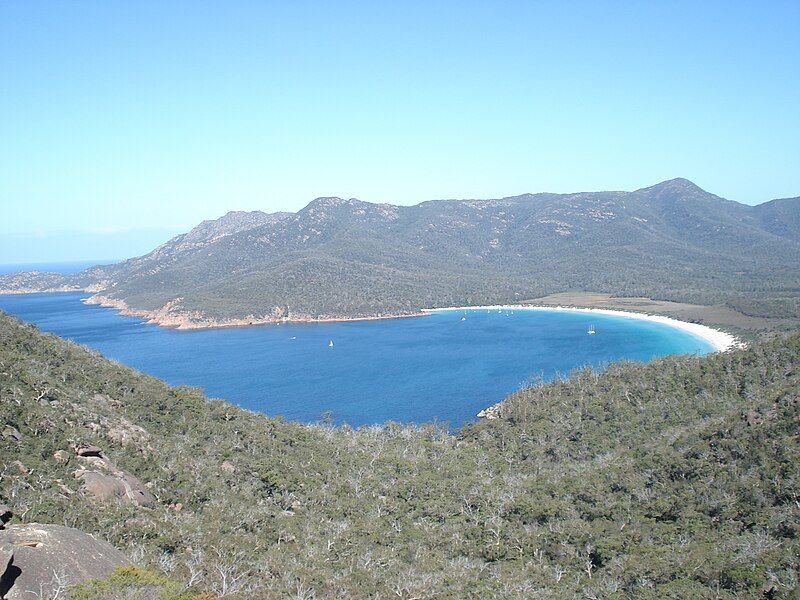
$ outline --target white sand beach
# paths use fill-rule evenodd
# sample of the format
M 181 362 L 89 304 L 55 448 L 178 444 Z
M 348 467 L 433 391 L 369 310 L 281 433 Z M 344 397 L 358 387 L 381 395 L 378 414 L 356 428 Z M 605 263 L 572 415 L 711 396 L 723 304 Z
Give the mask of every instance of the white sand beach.
M 577 312 L 630 318 L 655 322 L 681 329 L 706 341 L 713 347 L 715 352 L 724 352 L 732 349 L 744 347 L 745 343 L 730 334 L 705 325 L 687 322 L 664 316 L 644 313 L 605 309 L 555 306 L 520 305 L 493 305 L 489 306 L 452 307 L 424 310 L 428 313 L 450 311 L 481 310 L 513 310 Z

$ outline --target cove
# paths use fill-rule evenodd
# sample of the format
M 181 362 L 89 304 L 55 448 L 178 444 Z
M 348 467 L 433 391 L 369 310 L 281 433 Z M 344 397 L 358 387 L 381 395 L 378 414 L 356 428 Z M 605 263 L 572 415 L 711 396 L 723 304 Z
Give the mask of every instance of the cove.
M 477 413 L 534 380 L 547 379 L 584 365 L 601 366 L 620 359 L 643 361 L 670 354 L 705 354 L 713 349 L 708 342 L 688 332 L 667 325 L 616 316 L 550 311 L 471 310 L 434 312 L 427 316 L 375 321 L 273 325 L 257 327 L 177 331 L 145 323 L 140 318 L 120 316 L 115 310 L 82 303 L 85 293 L 0 295 L 0 309 L 50 332 L 95 349 L 107 357 L 173 384 L 201 387 L 208 396 L 224 399 L 247 409 L 302 422 L 316 422 L 329 410 L 335 422 L 357 426 L 393 421 L 405 423 L 444 422 L 455 428 L 475 419 Z M 586 334 L 591 325 L 597 334 Z

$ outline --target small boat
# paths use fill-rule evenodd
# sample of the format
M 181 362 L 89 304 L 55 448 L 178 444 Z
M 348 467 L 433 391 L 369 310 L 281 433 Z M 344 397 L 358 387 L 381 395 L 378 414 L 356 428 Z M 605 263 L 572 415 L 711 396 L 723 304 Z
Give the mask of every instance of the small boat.
M 328 346 L 329 347 L 334 347 L 334 342 L 331 340 L 330 339 Z
M 466 321 L 466 316 L 462 316 L 460 320 L 463 322 L 464 321 Z
M 296 336 L 293 336 L 289 339 L 294 340 L 296 339 Z
M 591 325 L 586 333 L 590 335 L 594 335 L 596 333 L 595 330 L 594 325 Z

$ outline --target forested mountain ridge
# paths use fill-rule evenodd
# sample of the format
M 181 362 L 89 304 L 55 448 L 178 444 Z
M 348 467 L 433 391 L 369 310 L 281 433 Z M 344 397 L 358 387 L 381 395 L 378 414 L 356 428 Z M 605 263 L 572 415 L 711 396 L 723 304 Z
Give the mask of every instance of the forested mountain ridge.
M 266 213 L 259 211 L 232 211 L 218 219 L 204 221 L 185 234 L 179 235 L 157 248 L 144 258 L 152 259 L 162 256 L 167 256 L 174 253 L 190 251 L 205 247 L 224 237 L 264 225 L 278 223 L 290 217 L 292 213 Z
M 768 231 L 784 237 L 795 239 L 800 238 L 800 212 L 797 208 L 800 203 L 800 197 L 777 199 L 754 207 L 760 221 Z
M 776 200 L 753 207 L 722 199 L 683 179 L 675 179 L 632 192 L 600 192 L 569 194 L 533 194 L 490 200 L 438 200 L 407 207 L 368 203 L 354 199 L 318 198 L 296 213 L 232 213 L 175 238 L 145 256 L 63 278 L 28 274 L 0 277 L 0 290 L 30 290 L 72 287 L 93 291 L 106 300 L 164 321 L 167 315 L 184 315 L 186 323 L 293 318 L 360 317 L 414 313 L 430 307 L 518 302 L 557 292 L 581 290 L 644 296 L 705 304 L 735 302 L 745 298 L 756 312 L 758 302 L 797 314 L 800 283 L 800 198 Z
M 109 582 L 85 587 L 74 597 L 94 600 L 136 596 L 131 590 L 189 600 L 184 588 L 230 598 L 426 597 L 585 598 L 794 598 L 798 590 L 800 495 L 798 428 L 800 424 L 800 335 L 754 343 L 748 349 L 700 357 L 670 357 L 647 364 L 619 363 L 600 374 L 583 369 L 564 380 L 519 391 L 500 407 L 500 418 L 469 425 L 455 435 L 433 425 L 352 428 L 297 424 L 245 411 L 188 388 L 174 388 L 0 313 L 0 502 L 10 505 L 18 522 L 63 523 L 109 540 L 154 575 L 128 573 Z

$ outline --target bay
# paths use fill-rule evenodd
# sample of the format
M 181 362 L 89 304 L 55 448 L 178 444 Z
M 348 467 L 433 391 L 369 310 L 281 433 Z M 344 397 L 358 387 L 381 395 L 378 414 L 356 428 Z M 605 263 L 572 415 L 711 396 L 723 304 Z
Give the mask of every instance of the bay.
M 356 426 L 393 421 L 411 423 L 438 421 L 455 428 L 476 419 L 476 413 L 531 382 L 587 365 L 598 367 L 620 359 L 646 361 L 659 356 L 682 353 L 702 354 L 712 350 L 707 342 L 687 332 L 662 324 L 616 316 L 550 311 L 502 311 L 481 309 L 435 312 L 427 316 L 386 320 L 309 324 L 286 324 L 254 327 L 179 331 L 148 324 L 138 318 L 120 316 L 115 310 L 82 303 L 85 293 L 0 295 L 0 309 L 48 331 L 94 349 L 105 356 L 176 385 L 200 386 L 207 395 L 224 399 L 251 410 L 305 422 L 319 421 L 325 411 L 330 411 L 335 422 Z M 592 324 L 597 334 L 586 334 Z

